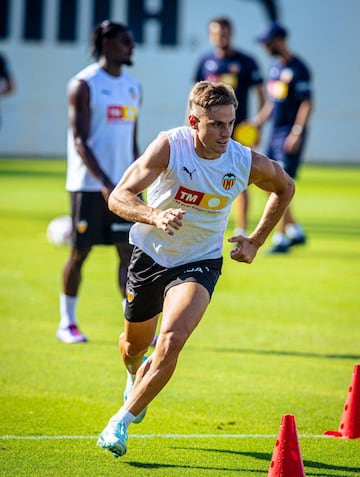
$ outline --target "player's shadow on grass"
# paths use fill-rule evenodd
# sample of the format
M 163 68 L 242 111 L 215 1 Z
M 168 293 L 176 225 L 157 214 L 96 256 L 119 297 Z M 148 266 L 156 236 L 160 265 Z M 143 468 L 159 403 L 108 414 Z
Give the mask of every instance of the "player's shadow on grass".
M 332 464 L 304 459 L 303 458 L 303 463 L 305 468 L 309 469 L 310 468 L 324 470 L 324 473 L 313 473 L 306 470 L 306 476 L 328 477 L 339 477 L 338 473 L 334 474 L 330 474 L 329 471 L 338 472 L 350 472 L 355 474 L 353 475 L 359 475 L 360 471 L 360 467 L 353 467 L 333 465 Z M 270 463 L 271 456 L 265 453 L 253 452 L 238 452 L 238 454 L 252 457 L 257 459 L 266 460 Z
M 257 476 L 261 474 L 267 474 L 267 470 L 254 469 L 252 470 L 248 469 L 244 469 L 237 467 L 236 468 L 230 467 L 217 467 L 207 466 L 193 465 L 189 464 L 189 465 L 157 463 L 149 463 L 141 462 L 131 461 L 126 463 L 132 467 L 138 468 L 149 469 L 196 469 L 200 470 L 209 471 L 224 472 L 224 476 L 229 472 L 239 472 L 241 471 L 253 474 Z
M 249 349 L 245 348 L 218 348 L 214 347 L 210 349 L 213 351 L 225 353 L 255 354 L 260 355 L 287 356 L 302 357 L 309 358 L 332 359 L 344 359 L 354 361 L 360 360 L 360 354 L 344 354 L 322 353 L 317 353 L 296 351 L 274 350 Z
M 324 470 L 324 473 L 314 473 L 307 471 L 306 474 L 308 476 L 327 477 L 339 477 L 339 472 L 345 472 L 354 473 L 354 475 L 360 475 L 360 467 L 354 467 L 334 465 L 327 463 L 315 461 L 307 460 L 303 460 L 304 467 L 308 469 L 310 468 Z M 242 456 L 249 457 L 257 459 L 268 462 L 270 466 L 272 454 L 263 452 L 250 452 L 236 451 L 228 449 L 217 449 L 205 448 L 193 447 L 191 448 L 187 447 L 182 449 L 198 451 L 219 453 L 234 454 Z M 338 472 L 335 474 L 330 474 L 329 471 Z M 254 470 L 248 472 L 256 472 Z M 263 471 L 256 471 L 259 472 L 265 472 Z

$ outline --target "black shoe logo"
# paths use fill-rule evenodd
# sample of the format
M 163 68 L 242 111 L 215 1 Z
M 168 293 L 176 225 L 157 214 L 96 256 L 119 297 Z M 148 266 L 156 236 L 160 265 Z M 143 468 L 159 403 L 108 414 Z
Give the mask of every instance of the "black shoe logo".
M 182 170 L 186 172 L 188 174 L 189 174 L 191 181 L 192 179 L 192 175 L 196 170 L 195 168 L 194 170 L 190 172 L 187 168 L 188 167 L 183 166 Z

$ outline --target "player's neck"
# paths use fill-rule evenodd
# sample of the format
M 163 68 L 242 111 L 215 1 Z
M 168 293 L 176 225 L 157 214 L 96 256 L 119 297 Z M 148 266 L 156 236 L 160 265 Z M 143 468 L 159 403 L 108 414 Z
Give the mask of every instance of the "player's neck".
M 280 54 L 280 58 L 282 63 L 286 64 L 293 58 L 293 54 L 292 53 L 288 48 L 284 48 L 281 52 Z
M 225 48 L 217 48 L 215 49 L 215 53 L 218 58 L 226 58 L 230 57 L 233 53 L 234 49 L 233 51 L 232 47 L 229 46 Z
M 121 65 L 116 64 L 112 63 L 109 62 L 104 59 L 99 60 L 99 62 L 102 69 L 108 74 L 112 76 L 117 77 L 121 75 Z

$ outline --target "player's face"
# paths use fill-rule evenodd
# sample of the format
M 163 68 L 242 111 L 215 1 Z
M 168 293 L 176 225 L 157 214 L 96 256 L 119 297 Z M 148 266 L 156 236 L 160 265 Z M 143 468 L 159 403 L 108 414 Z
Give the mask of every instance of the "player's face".
M 232 135 L 235 119 L 235 110 L 234 106 L 229 104 L 230 105 L 220 105 L 211 107 L 207 114 L 204 114 L 197 118 L 195 124 L 192 126 L 195 131 L 194 142 L 196 151 L 199 156 L 206 159 L 215 159 L 221 156 L 226 150 Z M 190 124 L 192 124 L 192 117 L 190 117 Z
M 278 42 L 276 38 L 273 39 L 268 41 L 264 46 L 267 52 L 272 56 L 278 56 L 280 55 L 280 51 L 278 46 Z
M 209 28 L 209 39 L 212 44 L 217 48 L 225 50 L 230 47 L 231 39 L 231 31 L 226 27 L 214 22 L 215 23 L 210 23 Z
M 118 33 L 115 37 L 106 40 L 108 41 L 104 45 L 104 52 L 108 59 L 113 62 L 118 66 L 125 65 L 132 66 L 132 54 L 135 47 L 133 37 L 131 32 L 127 32 Z

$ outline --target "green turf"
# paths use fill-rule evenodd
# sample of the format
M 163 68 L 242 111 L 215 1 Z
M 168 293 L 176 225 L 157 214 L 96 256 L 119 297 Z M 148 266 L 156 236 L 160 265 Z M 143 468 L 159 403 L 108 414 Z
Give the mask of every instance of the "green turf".
M 91 338 L 88 344 L 63 345 L 54 338 L 58 321 L 58 295 L 61 283 L 61 271 L 69 250 L 46 243 L 46 226 L 53 217 L 68 214 L 68 197 L 64 189 L 65 161 L 2 159 L 0 163 L 0 344 L 2 356 L 0 406 L 0 475 L 9 476 L 179 476 L 184 477 L 267 476 L 282 414 L 290 413 L 295 415 L 306 476 L 339 477 L 355 476 L 360 474 L 360 441 L 316 437 L 328 429 L 338 429 L 354 365 L 360 362 L 359 292 L 360 226 L 360 168 L 303 166 L 293 207 L 309 235 L 308 245 L 295 248 L 286 256 L 269 256 L 265 253 L 271 243 L 267 242 L 252 265 L 238 264 L 228 259 L 230 245 L 225 246 L 224 271 L 206 315 L 184 349 L 172 381 L 151 405 L 143 424 L 130 426 L 127 456 L 116 460 L 95 446 L 97 435 L 120 405 L 125 376 L 117 351 L 117 337 L 122 328 L 121 301 L 116 288 L 116 257 L 113 248 L 97 247 L 85 267 L 78 314 L 82 330 Z M 265 201 L 265 195 L 251 188 L 251 224 L 255 221 Z M 192 439 L 178 436 L 196 434 Z

